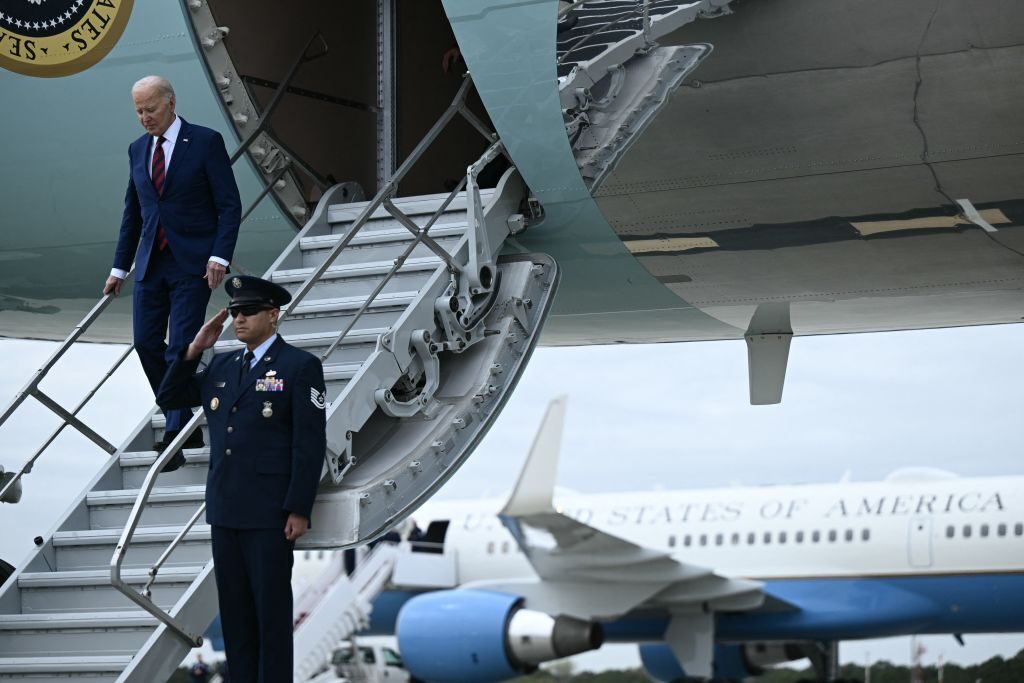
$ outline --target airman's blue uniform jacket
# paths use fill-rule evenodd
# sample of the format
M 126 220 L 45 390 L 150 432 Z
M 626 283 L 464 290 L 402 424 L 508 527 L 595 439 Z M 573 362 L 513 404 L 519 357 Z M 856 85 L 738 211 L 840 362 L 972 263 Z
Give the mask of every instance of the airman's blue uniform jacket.
M 325 423 L 326 398 L 322 364 L 314 355 L 292 346 L 278 336 L 260 360 L 239 380 L 243 350 L 215 355 L 205 370 L 196 373 L 200 361 L 186 361 L 183 354 L 170 366 L 156 399 L 161 408 L 184 408 L 202 404 L 207 418 L 211 455 L 206 490 L 206 515 L 208 524 L 238 529 L 283 528 L 289 512 L 310 517 L 322 471 L 326 446 Z

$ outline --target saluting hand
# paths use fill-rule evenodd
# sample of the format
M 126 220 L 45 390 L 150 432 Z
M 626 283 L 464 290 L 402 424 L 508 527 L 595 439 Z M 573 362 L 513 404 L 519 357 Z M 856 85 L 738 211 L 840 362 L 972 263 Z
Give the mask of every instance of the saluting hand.
M 308 530 L 309 524 L 309 520 L 305 517 L 296 513 L 290 513 L 287 519 L 284 531 L 287 541 L 293 541 L 304 535 Z
M 185 356 L 187 360 L 194 360 L 200 357 L 203 351 L 212 348 L 223 332 L 224 324 L 228 315 L 228 310 L 224 308 L 202 326 L 189 346 Z
M 211 290 L 215 290 L 220 285 L 224 278 L 226 273 L 226 269 L 225 266 L 214 261 L 209 261 L 207 265 L 206 274 L 204 277 L 208 281 L 208 285 Z

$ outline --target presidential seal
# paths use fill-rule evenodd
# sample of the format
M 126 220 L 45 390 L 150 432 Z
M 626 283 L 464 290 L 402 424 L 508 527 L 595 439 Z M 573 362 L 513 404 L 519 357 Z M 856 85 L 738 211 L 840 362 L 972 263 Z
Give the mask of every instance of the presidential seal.
M 107 54 L 119 39 L 131 13 L 134 0 L 0 0 L 0 67 L 25 75 L 41 77 L 60 77 L 80 72 L 95 64 Z

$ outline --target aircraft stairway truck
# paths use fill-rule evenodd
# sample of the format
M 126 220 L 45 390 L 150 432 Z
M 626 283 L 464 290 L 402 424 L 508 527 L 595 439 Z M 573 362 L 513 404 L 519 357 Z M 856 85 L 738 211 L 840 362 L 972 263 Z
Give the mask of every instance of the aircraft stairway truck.
M 466 459 L 501 410 L 526 365 L 550 309 L 560 272 L 545 254 L 504 253 L 508 238 L 544 220 L 544 210 L 513 164 L 492 189 L 481 189 L 478 177 L 506 148 L 465 103 L 473 81 L 467 77 L 451 105 L 370 201 L 353 203 L 350 183 L 339 183 L 326 190 L 306 224 L 264 275 L 290 290 L 294 300 L 282 314 L 281 332 L 288 341 L 322 358 L 328 392 L 325 473 L 314 511 L 315 524 L 298 549 L 349 547 L 383 534 L 425 501 Z M 163 419 L 156 407 L 121 444 L 112 443 L 78 417 L 80 412 L 133 352 L 129 347 L 75 408 L 61 406 L 42 386 L 61 379 L 55 366 L 111 304 L 110 296 L 100 300 L 0 415 L 1 426 L 31 397 L 60 417 L 61 425 L 12 477 L 4 477 L 0 497 L 10 493 L 68 425 L 109 454 L 109 462 L 79 491 L 53 529 L 0 589 L 0 681 L 27 680 L 44 683 L 82 676 L 98 682 L 149 683 L 167 678 L 217 614 L 209 529 L 202 520 L 209 449 L 187 451 L 187 465 L 163 475 L 161 469 L 194 430 L 206 428 L 200 411 L 161 454 L 151 450 L 163 431 Z M 608 22 L 609 0 L 593 0 L 581 6 L 574 35 L 559 43 L 557 84 L 571 137 L 588 136 L 576 157 L 585 179 L 594 189 L 664 104 L 668 95 L 711 49 L 700 45 L 655 49 L 654 39 L 729 3 L 718 0 L 640 3 L 630 16 Z M 450 193 L 397 198 L 399 183 L 451 120 L 461 116 L 486 138 L 487 149 Z M 296 66 L 313 57 L 302 56 L 265 108 L 253 106 L 245 116 L 252 129 L 232 159 L 248 154 L 264 175 L 265 187 L 257 201 L 278 190 L 305 165 L 276 143 L 264 120 L 285 93 Z M 190 16 L 196 36 L 213 20 L 204 4 L 196 3 Z M 614 89 L 600 97 L 587 88 L 614 71 Z M 241 344 L 225 338 L 214 351 L 234 352 Z M 150 401 L 149 388 L 141 389 L 125 401 Z M 226 55 L 216 43 L 208 54 Z

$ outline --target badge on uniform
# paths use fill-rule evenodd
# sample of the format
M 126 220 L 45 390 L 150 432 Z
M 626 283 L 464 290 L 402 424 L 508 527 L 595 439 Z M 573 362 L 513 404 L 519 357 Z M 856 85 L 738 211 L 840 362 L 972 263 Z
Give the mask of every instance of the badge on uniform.
M 256 387 L 256 392 L 280 392 L 284 391 L 284 380 L 276 378 L 276 370 L 268 370 L 265 377 L 257 380 Z
M 273 413 L 272 406 L 272 402 L 267 401 L 263 403 L 262 416 L 266 418 L 272 417 Z
M 311 403 L 317 408 L 324 411 L 326 404 L 326 394 L 317 390 L 315 387 L 311 387 L 310 392 Z

